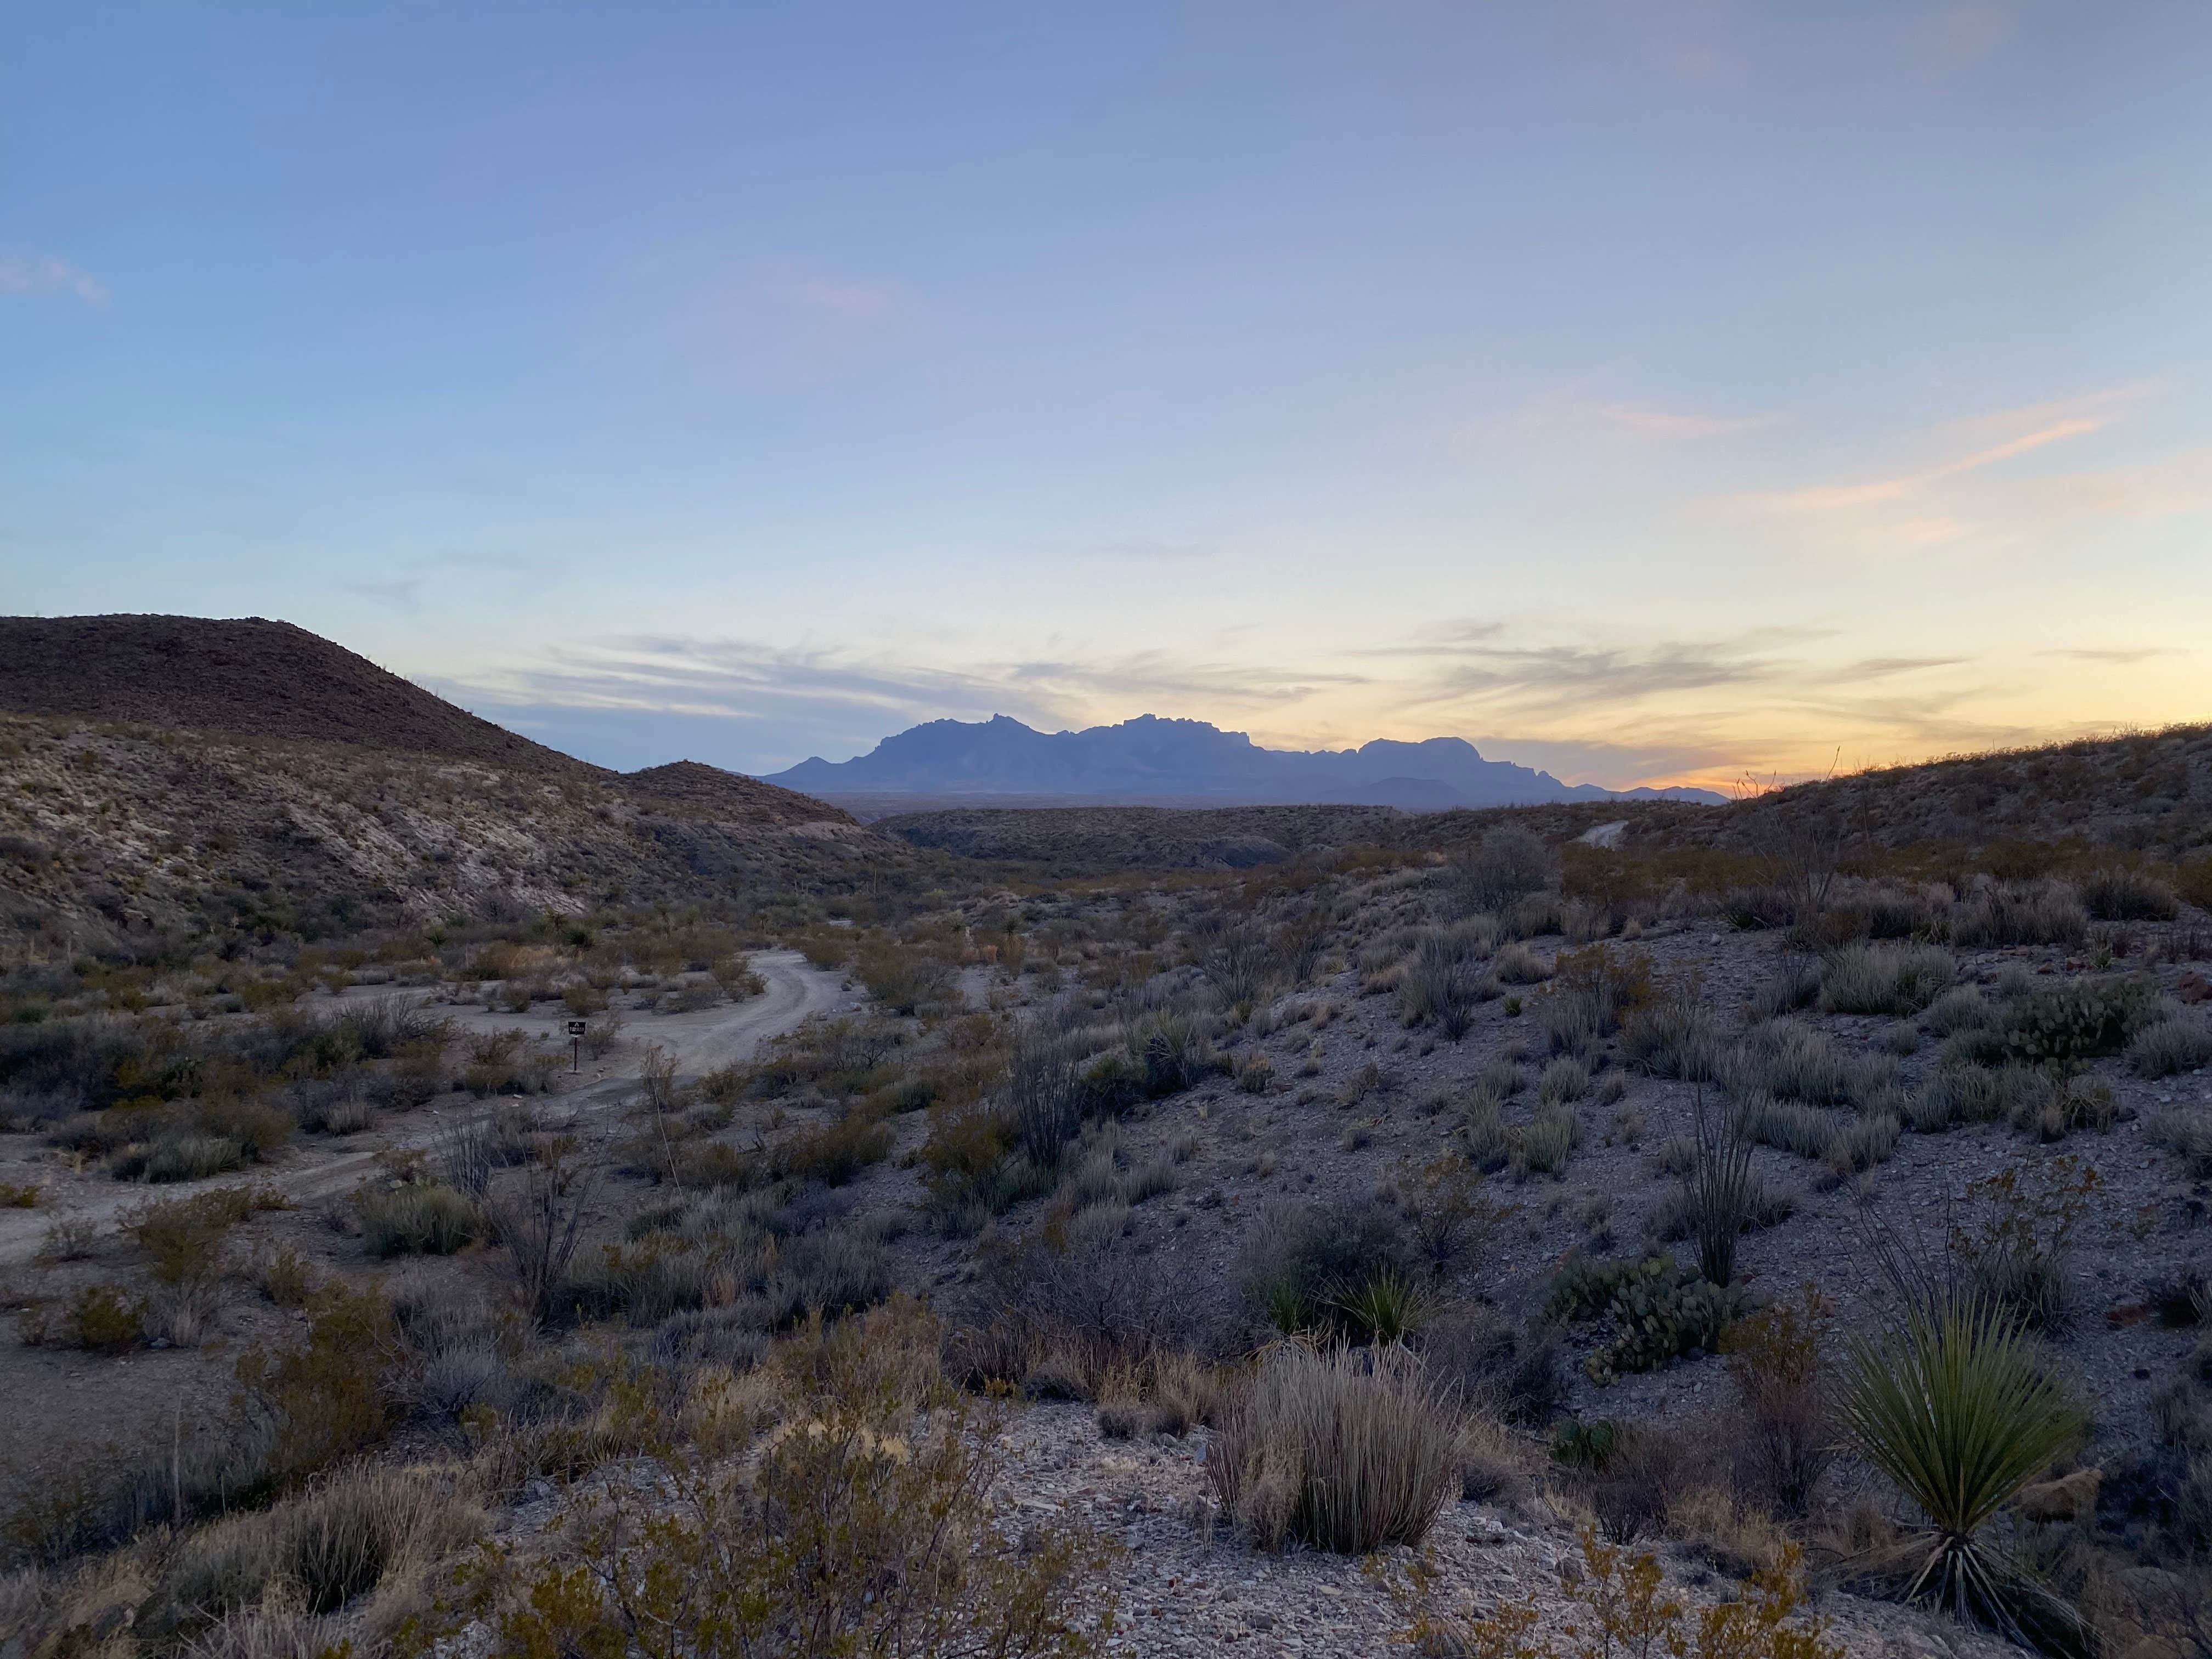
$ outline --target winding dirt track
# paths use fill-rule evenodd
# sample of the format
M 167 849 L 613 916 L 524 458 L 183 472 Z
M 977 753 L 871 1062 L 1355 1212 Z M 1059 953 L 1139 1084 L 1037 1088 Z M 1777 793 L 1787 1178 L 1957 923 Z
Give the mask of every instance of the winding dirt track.
M 763 1042 L 793 1029 L 808 1018 L 858 1006 L 862 997 L 843 990 L 838 976 L 811 968 L 796 951 L 756 952 L 750 964 L 768 983 L 766 992 L 744 1002 L 693 1014 L 639 1017 L 628 1026 L 622 1048 L 548 1099 L 548 1105 L 573 1127 L 618 1113 L 635 1098 L 645 1054 L 654 1046 L 672 1054 L 683 1073 L 701 1073 L 750 1058 Z M 122 1212 L 152 1196 L 174 1197 L 244 1182 L 274 1186 L 301 1204 L 326 1199 L 347 1191 L 376 1170 L 379 1153 L 427 1146 L 455 1126 L 489 1120 L 500 1103 L 484 1100 L 452 1109 L 390 1119 L 380 1131 L 294 1149 L 286 1162 L 264 1169 L 158 1188 L 103 1180 L 76 1182 L 67 1208 L 108 1231 Z M 21 1264 L 35 1255 L 54 1211 L 0 1210 L 0 1267 Z M 547 1035 L 558 1023 L 471 1009 L 453 1012 L 464 1032 L 520 1028 Z

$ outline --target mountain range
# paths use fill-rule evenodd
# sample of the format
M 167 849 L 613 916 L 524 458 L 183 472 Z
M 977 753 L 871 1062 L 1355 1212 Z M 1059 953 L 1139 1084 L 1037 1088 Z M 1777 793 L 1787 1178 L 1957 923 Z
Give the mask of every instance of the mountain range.
M 1047 734 L 1004 714 L 980 722 L 933 720 L 884 739 L 866 755 L 838 763 L 815 757 L 763 781 L 819 797 L 910 794 L 928 797 L 1072 798 L 1090 801 L 1266 804 L 1361 804 L 1426 811 L 1615 799 L 1725 805 L 1724 796 L 1695 788 L 1607 790 L 1594 785 L 1568 785 L 1545 771 L 1485 757 L 1464 738 L 1440 738 L 1413 743 L 1379 739 L 1345 750 L 1271 750 L 1204 721 L 1145 715 L 1119 724 Z

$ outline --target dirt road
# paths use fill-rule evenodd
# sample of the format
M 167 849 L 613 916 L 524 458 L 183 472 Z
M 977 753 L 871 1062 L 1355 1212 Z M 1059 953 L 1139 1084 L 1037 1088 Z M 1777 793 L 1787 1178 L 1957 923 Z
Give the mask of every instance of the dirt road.
M 563 1077 L 558 1093 L 539 1098 L 549 1114 L 580 1130 L 620 1111 L 634 1100 L 645 1056 L 655 1046 L 674 1055 L 681 1074 L 695 1074 L 750 1058 L 762 1043 L 812 1017 L 858 1007 L 865 997 L 842 989 L 840 976 L 812 969 L 796 951 L 756 952 L 750 964 L 768 984 L 765 993 L 743 1002 L 686 1014 L 633 1016 L 619 1048 L 601 1061 L 586 1060 L 580 1077 Z M 387 1119 L 379 1129 L 341 1139 L 301 1141 L 277 1164 L 199 1181 L 150 1188 L 92 1174 L 52 1179 L 37 1211 L 0 1209 L 0 1268 L 31 1260 L 56 1215 L 64 1212 L 91 1219 L 103 1233 L 112 1230 L 121 1212 L 151 1197 L 174 1197 L 241 1182 L 273 1185 L 303 1205 L 343 1194 L 374 1171 L 380 1152 L 428 1146 L 454 1127 L 489 1118 L 501 1103 L 488 1099 Z M 463 1034 L 520 1028 L 536 1036 L 556 1036 L 562 1024 L 557 1014 L 520 1016 L 468 1007 L 446 1010 Z

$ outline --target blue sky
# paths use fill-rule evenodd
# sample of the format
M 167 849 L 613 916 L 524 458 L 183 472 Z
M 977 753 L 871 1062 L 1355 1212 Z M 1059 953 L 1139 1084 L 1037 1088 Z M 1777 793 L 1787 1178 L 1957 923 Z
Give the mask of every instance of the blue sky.
M 1574 780 L 1619 783 L 1794 773 L 2212 714 L 2212 11 L 2203 5 L 1118 3 L 1109 6 L 15 6 L 0 66 L 0 604 L 13 611 L 162 611 L 288 617 L 546 740 L 624 766 L 685 755 L 752 771 L 854 753 L 919 719 L 1009 713 L 1050 728 L 1152 713 L 1200 717 L 1294 747 L 1450 733 Z

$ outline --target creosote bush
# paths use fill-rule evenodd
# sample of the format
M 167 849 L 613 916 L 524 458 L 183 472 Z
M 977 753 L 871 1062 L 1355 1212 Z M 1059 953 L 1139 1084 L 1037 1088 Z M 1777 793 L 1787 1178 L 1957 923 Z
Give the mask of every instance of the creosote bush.
M 495 1654 L 623 1654 L 647 1632 L 663 1651 L 730 1659 L 757 1655 L 987 1654 L 1011 1658 L 1094 1654 L 1111 1621 L 1105 1547 L 1082 1528 L 1042 1521 L 1012 1537 L 994 1524 L 990 1496 L 1006 1465 L 995 1408 L 949 1386 L 938 1366 L 940 1329 L 916 1304 L 900 1299 L 860 1319 L 827 1326 L 817 1318 L 745 1379 L 709 1370 L 693 1379 L 679 1404 L 645 1384 L 618 1389 L 614 1408 L 652 1481 L 617 1480 L 579 1500 L 550 1548 L 487 1545 L 464 1570 L 444 1617 L 450 1630 L 470 1618 L 487 1622 Z
M 1679 1659 L 1844 1659 L 1844 1649 L 1826 1638 L 1823 1620 L 1803 1618 L 1802 1553 L 1790 1545 L 1775 1566 L 1755 1569 L 1745 1596 L 1697 1607 L 1668 1593 L 1656 1556 L 1605 1543 L 1593 1527 L 1581 1533 L 1579 1561 L 1561 1565 L 1559 1597 L 1512 1599 L 1486 1612 L 1443 1605 L 1441 1574 L 1418 1559 L 1404 1587 L 1394 1586 L 1407 1620 L 1405 1640 L 1423 1659 L 1605 1659 L 1610 1656 L 1677 1656 Z M 1542 1633 L 1545 1613 L 1565 1604 L 1559 1638 Z

